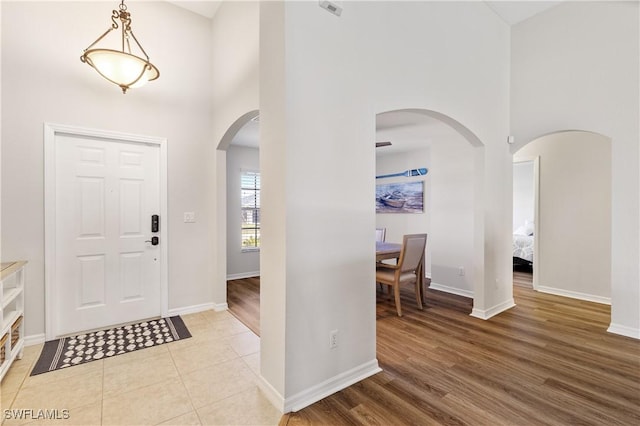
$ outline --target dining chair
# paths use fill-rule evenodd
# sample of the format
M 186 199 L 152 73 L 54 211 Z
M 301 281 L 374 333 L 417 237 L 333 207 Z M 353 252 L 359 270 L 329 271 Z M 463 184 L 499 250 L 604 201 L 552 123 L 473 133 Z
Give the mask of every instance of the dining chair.
M 422 281 L 419 277 L 419 274 L 424 274 L 421 267 L 427 240 L 427 234 L 408 234 L 403 236 L 403 241 L 399 259 L 396 265 L 376 263 L 376 282 L 382 284 L 393 287 L 394 291 L 395 303 L 398 316 L 402 316 L 402 312 L 400 298 L 400 285 L 414 282 L 417 303 L 419 309 L 423 310 L 422 301 L 422 291 L 421 287 Z
M 376 241 L 383 242 L 385 241 L 386 235 L 386 228 L 376 228 Z

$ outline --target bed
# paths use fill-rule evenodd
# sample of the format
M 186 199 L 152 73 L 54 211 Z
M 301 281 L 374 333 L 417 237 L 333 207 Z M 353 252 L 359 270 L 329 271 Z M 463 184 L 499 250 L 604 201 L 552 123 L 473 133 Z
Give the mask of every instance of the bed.
M 516 265 L 533 266 L 534 239 L 533 232 L 534 227 L 532 222 L 526 222 L 525 224 L 514 231 L 513 238 L 513 260 L 514 266 Z

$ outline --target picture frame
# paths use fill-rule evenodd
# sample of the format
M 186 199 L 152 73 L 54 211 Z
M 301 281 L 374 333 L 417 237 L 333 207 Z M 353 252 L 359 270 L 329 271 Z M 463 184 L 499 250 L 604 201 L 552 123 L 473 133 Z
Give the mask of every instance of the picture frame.
M 376 184 L 376 213 L 397 213 L 412 214 L 424 212 L 424 181 L 415 181 L 413 182 L 404 182 L 381 184 Z

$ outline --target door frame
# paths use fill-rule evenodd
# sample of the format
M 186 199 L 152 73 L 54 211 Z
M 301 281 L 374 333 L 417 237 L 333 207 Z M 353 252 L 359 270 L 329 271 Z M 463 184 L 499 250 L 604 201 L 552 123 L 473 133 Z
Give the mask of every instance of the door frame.
M 516 160 L 512 160 L 513 164 L 527 162 L 532 162 L 533 174 L 533 187 L 534 209 L 533 215 L 534 229 L 534 242 L 533 259 L 534 259 L 532 271 L 532 288 L 537 291 L 539 286 L 539 261 L 539 246 L 540 224 L 539 226 L 540 216 L 539 199 L 540 195 L 539 191 L 540 175 L 540 156 L 535 156 L 533 157 L 523 157 Z
M 44 243 L 45 254 L 44 258 L 45 300 L 45 339 L 50 340 L 56 338 L 57 325 L 53 313 L 55 309 L 54 296 L 58 287 L 55 281 L 56 237 L 55 232 L 56 216 L 56 135 L 67 135 L 99 138 L 107 142 L 115 142 L 135 144 L 145 144 L 159 147 L 159 169 L 160 211 L 161 223 L 159 235 L 161 243 L 160 248 L 160 298 L 161 302 L 160 311 L 163 317 L 168 315 L 168 213 L 167 194 L 168 190 L 167 171 L 167 138 L 140 135 L 51 123 L 44 123 Z

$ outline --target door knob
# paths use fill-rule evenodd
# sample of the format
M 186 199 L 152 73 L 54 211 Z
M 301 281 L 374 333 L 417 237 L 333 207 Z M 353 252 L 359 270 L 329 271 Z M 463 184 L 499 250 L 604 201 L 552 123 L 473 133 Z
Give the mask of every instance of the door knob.
M 151 244 L 151 245 L 155 246 L 159 244 L 159 238 L 156 236 L 152 237 L 151 236 L 151 240 L 147 240 L 144 242 L 150 242 Z

